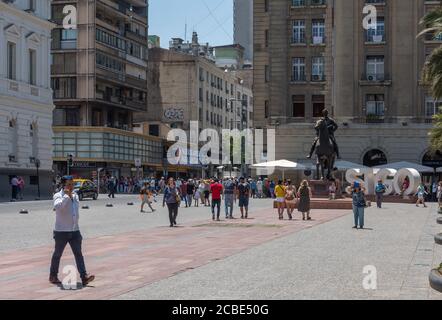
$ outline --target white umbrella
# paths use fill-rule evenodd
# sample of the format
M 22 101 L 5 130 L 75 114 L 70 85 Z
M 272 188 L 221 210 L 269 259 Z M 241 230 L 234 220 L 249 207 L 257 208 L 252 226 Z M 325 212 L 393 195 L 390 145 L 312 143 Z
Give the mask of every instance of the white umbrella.
M 422 173 L 431 173 L 435 172 L 433 168 L 414 163 L 410 162 L 402 161 L 401 162 L 397 162 L 375 167 L 375 169 L 386 169 L 384 168 L 398 170 L 406 168 L 414 169 Z
M 283 181 L 285 178 L 285 170 L 289 169 L 296 170 L 303 170 L 307 169 L 307 167 L 301 164 L 294 162 L 293 162 L 286 160 L 277 160 L 279 161 L 274 161 L 256 164 L 251 167 L 258 168 L 273 168 L 282 170 L 283 174 Z

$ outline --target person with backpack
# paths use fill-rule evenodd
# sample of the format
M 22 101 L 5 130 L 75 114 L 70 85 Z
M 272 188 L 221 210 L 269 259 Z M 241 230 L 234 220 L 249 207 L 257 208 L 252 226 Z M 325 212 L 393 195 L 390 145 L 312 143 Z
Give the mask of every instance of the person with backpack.
M 386 191 L 386 186 L 384 185 L 382 180 L 380 179 L 377 184 L 375 188 L 376 198 L 377 206 L 380 210 L 382 207 L 383 195 Z
M 244 177 L 241 177 L 237 188 L 238 200 L 241 213 L 241 219 L 248 219 L 248 211 L 250 194 L 251 192 L 249 184 L 246 182 Z

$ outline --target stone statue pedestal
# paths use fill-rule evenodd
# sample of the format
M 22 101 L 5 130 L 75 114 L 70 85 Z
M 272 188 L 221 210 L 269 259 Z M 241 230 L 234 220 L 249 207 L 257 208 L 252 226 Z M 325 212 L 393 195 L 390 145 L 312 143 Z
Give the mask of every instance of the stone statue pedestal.
M 330 183 L 329 181 L 317 180 L 311 180 L 310 182 L 309 180 L 309 185 L 311 188 L 313 197 L 328 197 L 329 195 L 329 190 L 328 190 Z

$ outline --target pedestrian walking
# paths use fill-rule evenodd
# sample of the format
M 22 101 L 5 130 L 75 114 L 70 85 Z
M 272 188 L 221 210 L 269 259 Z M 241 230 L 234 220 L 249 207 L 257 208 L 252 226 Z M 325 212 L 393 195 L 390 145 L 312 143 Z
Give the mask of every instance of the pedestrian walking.
M 236 191 L 236 186 L 234 182 L 231 177 L 225 181 L 224 186 L 224 195 L 225 211 L 226 219 L 233 219 L 233 215 L 234 199 Z M 230 208 L 230 213 L 229 211 Z
M 116 184 L 117 186 L 115 178 L 112 176 L 109 180 L 107 185 L 109 194 L 108 195 L 109 198 L 115 198 L 115 194 Z
M 142 213 L 146 212 L 144 210 L 144 206 L 147 204 L 153 213 L 155 210 L 152 206 L 153 198 L 153 194 L 151 190 L 150 183 L 147 182 L 146 181 L 140 191 L 141 204 L 141 208 L 140 212 Z
M 251 191 L 250 192 L 250 187 L 248 183 L 246 182 L 244 177 L 240 177 L 240 180 L 237 188 L 238 200 L 239 205 L 241 213 L 241 219 L 248 219 L 249 200 Z
M 21 200 L 25 199 L 24 198 L 24 193 L 25 183 L 24 178 L 20 176 L 19 178 L 18 176 L 18 198 Z
M 11 201 L 13 202 L 17 201 L 18 189 L 18 183 L 19 185 L 18 179 L 16 175 L 14 175 L 11 180 L 10 182 L 11 188 Z
M 274 190 L 276 197 L 276 203 L 278 212 L 279 220 L 283 220 L 284 213 L 285 207 L 285 199 L 286 189 L 284 185 L 282 180 L 279 180 L 277 185 L 276 185 Z
M 79 227 L 79 199 L 77 194 L 73 192 L 74 186 L 73 177 L 67 176 L 61 179 L 62 190 L 54 195 L 53 202 L 56 216 L 56 220 L 53 235 L 55 242 L 55 248 L 51 261 L 49 282 L 58 286 L 62 282 L 58 279 L 59 265 L 65 247 L 69 243 L 75 258 L 77 268 L 80 275 L 83 286 L 85 286 L 95 279 L 95 275 L 88 275 L 85 265 L 84 258 L 82 252 L 82 236 Z
M 187 185 L 187 204 L 190 208 L 192 205 L 193 201 L 193 197 L 195 190 L 195 186 L 192 179 L 189 179 Z
M 358 225 L 360 229 L 364 229 L 364 215 L 365 207 L 367 206 L 364 193 L 365 191 L 363 187 L 361 186 L 359 182 L 354 182 L 352 186 L 352 201 L 354 217 L 354 229 L 358 229 Z
M 257 195 L 259 199 L 263 198 L 263 182 L 261 178 L 257 181 Z
M 375 190 L 377 206 L 379 209 L 382 208 L 383 196 L 386 191 L 386 187 L 381 179 L 379 179 L 377 184 L 376 185 Z
M 276 186 L 274 181 L 272 179 L 269 184 L 270 197 L 273 199 L 275 198 L 275 186 Z
M 194 197 L 195 204 L 194 205 L 195 207 L 199 207 L 199 203 L 201 196 L 200 192 L 198 188 L 195 188 Z
M 205 206 L 211 207 L 210 198 L 210 184 L 208 180 L 205 180 L 204 183 L 204 190 Z
M 418 188 L 417 191 L 416 196 L 417 194 L 418 199 L 416 203 L 416 207 L 419 207 L 419 204 L 421 204 L 426 208 L 427 206 L 425 202 L 425 196 L 429 194 L 428 193 L 425 189 L 425 187 L 423 183 L 421 183 Z
M 442 182 L 439 182 L 437 190 L 437 198 L 439 210 L 441 210 L 442 208 Z
M 167 204 L 169 215 L 170 227 L 175 227 L 177 224 L 176 220 L 177 218 L 179 205 L 181 201 L 181 197 L 179 189 L 176 187 L 175 182 L 173 178 L 169 178 L 168 183 L 164 190 L 163 207 Z
M 298 196 L 299 200 L 298 207 L 298 212 L 302 213 L 303 220 L 311 220 L 310 213 L 310 203 L 312 196 L 312 192 L 307 180 L 303 180 L 300 187 L 298 191 Z
M 183 198 L 185 205 L 186 208 L 191 205 L 187 203 L 187 181 L 185 180 L 183 180 L 180 188 L 178 188 L 180 191 L 181 195 L 183 195 Z
M 295 209 L 297 200 L 295 187 L 292 184 L 290 180 L 287 187 L 285 191 L 285 204 L 287 209 L 288 217 L 289 215 L 289 220 L 293 220 L 293 213 Z
M 198 185 L 198 190 L 200 194 L 201 201 L 201 205 L 205 205 L 206 202 L 205 197 L 204 188 L 205 190 L 205 185 L 203 180 L 201 180 Z
M 217 208 L 216 219 L 218 221 L 220 221 L 220 213 L 221 199 L 221 195 L 223 191 L 223 187 L 222 184 L 220 184 L 218 179 L 214 179 L 214 183 L 211 184 L 210 189 L 212 196 L 212 203 L 211 207 L 212 213 L 212 220 L 215 220 L 215 207 Z

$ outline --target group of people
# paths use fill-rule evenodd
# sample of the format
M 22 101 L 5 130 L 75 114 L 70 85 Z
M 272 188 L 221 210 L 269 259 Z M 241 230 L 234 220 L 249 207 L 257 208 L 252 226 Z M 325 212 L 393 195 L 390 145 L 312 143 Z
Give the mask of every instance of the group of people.
M 170 227 L 178 225 L 176 219 L 178 215 L 178 210 L 184 201 L 185 208 L 190 208 L 193 203 L 196 208 L 200 204 L 211 208 L 212 219 L 220 222 L 221 208 L 221 203 L 224 199 L 225 209 L 225 215 L 226 219 L 234 219 L 233 211 L 234 203 L 237 199 L 241 214 L 241 219 L 248 219 L 249 198 L 251 197 L 251 189 L 249 184 L 243 176 L 239 179 L 228 178 L 221 180 L 216 178 L 208 180 L 186 180 L 170 178 L 169 179 L 165 188 L 164 187 L 163 207 L 167 205 L 169 213 Z
M 278 212 L 279 219 L 282 220 L 284 219 L 284 212 L 286 208 L 289 220 L 293 220 L 293 213 L 297 205 L 298 212 L 302 213 L 303 220 L 311 220 L 310 213 L 310 201 L 312 197 L 312 191 L 307 180 L 303 180 L 299 188 L 296 188 L 292 183 L 290 179 L 285 182 L 280 179 L 275 187 L 276 204 Z
M 23 200 L 24 198 L 24 192 L 25 182 L 24 178 L 20 176 L 15 175 L 11 178 L 10 182 L 11 190 L 11 202 L 14 202 L 18 200 Z

